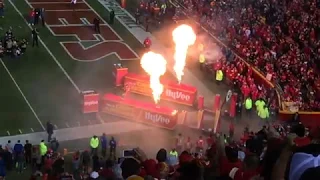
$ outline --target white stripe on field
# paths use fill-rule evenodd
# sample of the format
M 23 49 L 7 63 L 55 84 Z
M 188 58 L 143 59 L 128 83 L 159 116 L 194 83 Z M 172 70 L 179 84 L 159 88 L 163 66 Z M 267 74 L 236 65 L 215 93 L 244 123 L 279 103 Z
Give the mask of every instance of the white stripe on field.
M 5 69 L 13 82 L 22 96 L 25 101 L 34 115 L 37 120 L 41 126 L 44 131 L 45 129 L 45 128 L 38 116 L 29 102 L 19 86 L 12 75 L 9 70 L 6 66 L 2 59 L 0 59 L 2 65 Z

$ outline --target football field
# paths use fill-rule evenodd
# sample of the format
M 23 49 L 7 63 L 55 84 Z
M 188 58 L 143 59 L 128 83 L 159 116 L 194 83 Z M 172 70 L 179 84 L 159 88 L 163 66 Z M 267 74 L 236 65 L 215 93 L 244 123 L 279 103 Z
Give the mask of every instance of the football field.
M 27 52 L 20 57 L 15 59 L 6 56 L 1 59 L 0 70 L 1 95 L 0 108 L 0 118 L 2 122 L 0 129 L 0 136 L 22 134 L 43 131 L 47 122 L 51 121 L 57 129 L 98 124 L 114 121 L 110 118 L 97 118 L 83 115 L 81 111 L 81 100 L 80 91 L 95 90 L 101 94 L 108 92 L 116 92 L 113 85 L 112 66 L 116 63 L 123 63 L 131 72 L 144 73 L 140 66 L 139 58 L 144 50 L 140 42 L 129 32 L 131 28 L 126 26 L 118 19 L 131 23 L 132 26 L 136 26 L 131 19 L 127 19 L 121 14 L 116 15 L 117 19 L 113 25 L 107 24 L 109 13 L 104 3 L 111 4 L 111 0 L 104 1 L 92 0 L 78 0 L 76 6 L 70 6 L 70 0 L 5 0 L 5 18 L 0 19 L 0 33 L 1 39 L 7 30 L 12 27 L 14 35 L 18 40 L 24 38 L 29 41 Z M 186 78 L 189 83 L 204 91 L 203 95 L 207 97 L 210 105 L 215 93 L 223 95 L 228 91 L 226 85 L 218 86 L 214 83 L 200 71 L 196 60 L 189 58 L 187 64 L 187 68 L 192 77 Z M 39 31 L 39 47 L 32 47 L 31 28 L 28 16 L 32 8 L 46 8 L 45 18 L 46 26 L 36 25 Z M 168 24 L 160 29 L 156 26 L 151 29 L 152 35 L 159 39 L 158 43 L 162 44 L 173 51 L 171 33 L 176 24 Z M 99 18 L 101 23 L 100 34 L 94 32 L 92 23 L 94 18 Z M 175 79 L 168 70 L 164 78 Z M 130 1 L 134 8 L 134 1 Z
M 81 111 L 81 97 L 79 93 L 86 90 L 95 90 L 101 93 L 113 91 L 112 68 L 113 64 L 120 62 L 129 67 L 131 71 L 142 71 L 139 67 L 139 59 L 142 49 L 141 44 L 118 22 L 112 25 L 107 24 L 108 12 L 97 1 L 80 1 L 72 8 L 69 0 L 5 0 L 5 18 L 0 19 L 0 34 L 2 39 L 7 30 L 12 27 L 14 36 L 19 40 L 24 38 L 29 41 L 27 52 L 17 59 L 5 56 L 1 59 L 0 70 L 0 80 L 1 84 L 0 93 L 1 98 L 0 105 L 0 118 L 2 122 L 0 129 L 0 136 L 12 135 L 43 131 L 47 121 L 51 121 L 57 129 L 101 123 L 105 120 L 85 117 Z M 46 8 L 45 16 L 46 26 L 36 25 L 39 31 L 39 47 L 32 47 L 31 28 L 28 24 L 28 18 L 31 8 Z M 95 17 L 100 18 L 101 22 L 101 35 L 94 34 L 92 22 Z

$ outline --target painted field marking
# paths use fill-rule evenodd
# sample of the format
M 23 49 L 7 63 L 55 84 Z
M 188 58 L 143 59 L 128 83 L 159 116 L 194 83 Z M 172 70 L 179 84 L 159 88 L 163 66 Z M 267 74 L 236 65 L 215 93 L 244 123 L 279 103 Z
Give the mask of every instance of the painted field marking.
M 66 71 L 62 66 L 55 56 L 53 54 L 51 51 L 42 40 L 39 36 L 39 38 L 40 42 L 47 51 L 49 54 L 51 56 L 58 66 L 69 80 L 78 92 L 79 93 L 81 93 L 81 90 L 80 89 L 71 78 Z M 12 1 L 13 0 L 8 0 L 11 5 L 13 6 L 16 11 L 24 21 L 29 28 L 32 29 L 32 27 L 30 26 L 25 18 L 19 10 Z M 29 2 L 26 1 L 27 4 L 31 7 Z M 43 125 L 42 124 L 43 129 L 45 129 Z
M 89 4 L 84 0 L 82 1 L 95 13 L 102 22 L 108 26 L 109 26 L 110 29 L 119 37 L 121 36 L 110 26 L 108 22 L 106 22 L 102 16 L 93 8 L 92 8 L 90 4 Z M 134 53 L 135 53 L 136 57 L 139 57 L 137 53 L 128 45 L 127 45 L 130 50 Z
M 65 123 L 65 125 L 69 128 L 70 127 L 68 123 Z
M 106 55 L 101 57 L 94 60 L 89 61 L 85 60 L 78 59 L 73 56 L 72 55 L 64 45 L 64 44 L 71 43 L 77 43 L 82 46 L 81 42 L 84 42 L 80 40 L 76 42 L 72 41 L 66 41 L 60 42 L 66 53 L 74 60 L 81 62 L 90 62 L 97 61 L 103 59 L 108 56 L 112 55 L 116 55 L 118 59 L 123 60 L 135 60 L 139 59 L 139 55 L 126 43 L 125 42 L 117 32 L 102 18 L 100 14 L 95 11 L 86 1 L 82 1 L 90 8 L 88 11 L 93 12 L 95 15 L 96 16 L 100 18 L 103 23 L 101 23 L 102 27 L 104 25 L 108 27 L 119 39 L 119 40 L 115 42 L 120 43 L 126 46 L 137 58 L 125 59 L 120 58 L 117 53 L 110 53 Z M 83 24 L 87 25 L 93 25 L 85 18 L 79 18 L 82 22 Z M 50 27 L 58 27 L 55 25 L 50 25 L 46 24 L 46 27 L 54 34 Z M 94 44 L 94 46 L 97 46 L 103 43 L 108 42 L 112 42 L 108 40 L 104 40 L 98 44 Z M 32 8 L 32 3 L 27 0 L 24 1 Z M 83 9 L 76 9 L 76 11 L 86 11 Z M 60 10 L 63 11 L 75 11 L 73 10 Z M 58 35 L 61 36 L 71 36 L 69 35 Z M 61 11 L 59 10 L 50 10 L 53 11 Z M 91 48 L 93 46 L 91 46 L 87 48 Z M 65 25 L 58 25 L 60 26 L 64 26 Z M 68 23 L 66 26 L 69 26 Z M 45 2 L 42 3 L 45 4 Z
M 20 130 L 19 128 L 19 133 L 22 134 L 21 128 Z
M 74 10 L 45 10 L 48 12 L 62 12 L 73 11 L 71 12 L 78 11 L 91 11 L 91 9 L 76 9 Z M 30 5 L 29 2 L 28 4 Z
M 85 18 L 80 18 L 80 21 L 85 25 L 91 25 L 91 23 Z
M 10 136 L 10 132 L 8 131 L 7 130 L 7 135 Z
M 70 2 L 28 2 L 31 4 L 71 4 L 71 0 Z M 85 2 L 77 2 L 77 4 L 82 4 Z
M 68 24 L 65 18 L 58 18 L 58 20 L 63 24 L 61 25 L 66 26 Z
M 29 107 L 35 117 L 39 123 L 43 130 L 45 130 L 44 126 L 38 116 L 33 108 L 29 102 L 19 86 L 14 78 L 5 64 L 1 58 L 0 60 L 2 65 L 5 69 L 13 82 L 22 96 L 25 101 Z
M 30 128 L 33 133 L 34 131 L 34 129 L 32 128 Z

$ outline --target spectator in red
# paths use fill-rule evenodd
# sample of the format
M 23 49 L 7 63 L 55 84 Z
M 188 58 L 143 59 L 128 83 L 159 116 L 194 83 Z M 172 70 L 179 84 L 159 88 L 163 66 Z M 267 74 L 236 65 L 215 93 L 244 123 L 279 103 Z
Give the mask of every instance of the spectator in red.
M 229 175 L 230 171 L 234 168 L 242 168 L 242 163 L 238 158 L 238 153 L 236 149 L 230 146 L 225 146 L 225 144 L 223 136 L 218 136 L 218 150 L 220 162 L 219 166 L 220 170 L 220 176 L 223 177 L 229 177 Z
M 212 133 L 210 133 L 209 137 L 207 139 L 206 144 L 207 142 L 207 147 L 210 148 L 213 144 L 215 139 L 214 138 Z
M 44 162 L 44 171 L 46 174 L 50 174 L 52 172 L 52 168 L 53 162 L 54 162 L 52 158 L 48 156 L 46 156 Z
M 293 130 L 297 136 L 294 140 L 295 145 L 298 147 L 300 147 L 308 145 L 311 143 L 311 139 L 309 137 L 305 136 L 305 128 L 302 124 L 298 124 L 297 126 L 293 128 Z
M 34 25 L 35 15 L 35 9 L 31 9 L 30 13 L 29 14 L 29 25 L 33 25 L 32 26 Z
M 234 180 L 253 180 L 251 179 L 260 177 L 259 166 L 260 161 L 258 157 L 257 156 L 253 154 L 248 154 L 250 155 L 246 155 L 245 160 L 244 158 L 243 168 L 234 168 L 230 171 L 229 176 L 231 178 Z
M 108 180 L 109 179 L 114 179 L 115 177 L 115 175 L 112 169 L 113 165 L 112 161 L 111 160 L 107 160 L 105 164 L 105 166 L 99 173 L 100 176 Z

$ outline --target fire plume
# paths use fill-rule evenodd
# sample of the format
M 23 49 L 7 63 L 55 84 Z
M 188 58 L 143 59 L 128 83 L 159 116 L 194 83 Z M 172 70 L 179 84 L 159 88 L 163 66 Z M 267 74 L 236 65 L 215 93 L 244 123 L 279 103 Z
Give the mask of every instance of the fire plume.
M 196 35 L 191 27 L 187 25 L 183 24 L 174 29 L 172 33 L 174 44 L 175 42 L 175 51 L 174 58 L 175 62 L 174 69 L 177 78 L 180 84 L 183 74 L 184 76 L 184 68 L 186 64 L 186 60 L 188 48 L 195 43 L 196 39 Z
M 157 54 L 153 52 L 148 52 L 143 55 L 140 62 L 141 66 L 150 76 L 150 87 L 152 90 L 153 98 L 156 104 L 159 102 L 161 94 L 162 94 L 164 89 L 163 86 L 160 81 L 160 77 L 165 74 L 166 70 L 166 66 L 167 62 L 161 54 Z

